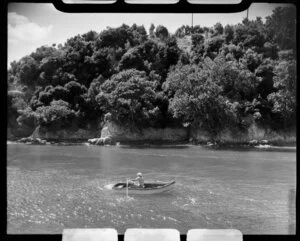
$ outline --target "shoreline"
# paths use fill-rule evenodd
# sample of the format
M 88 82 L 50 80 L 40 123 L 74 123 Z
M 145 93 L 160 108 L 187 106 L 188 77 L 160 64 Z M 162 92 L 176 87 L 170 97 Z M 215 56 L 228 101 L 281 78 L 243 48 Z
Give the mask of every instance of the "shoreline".
M 225 142 L 219 143 L 221 142 L 207 142 L 183 141 L 179 142 L 169 141 L 129 141 L 117 142 L 113 144 L 105 145 L 95 145 L 88 142 L 89 141 L 85 139 L 63 140 L 65 139 L 55 140 L 45 140 L 45 143 L 43 144 L 31 142 L 20 142 L 19 139 L 7 139 L 7 144 L 15 144 L 38 145 L 53 145 L 64 146 L 77 145 L 100 146 L 115 146 L 144 148 L 151 147 L 158 147 L 156 148 L 165 147 L 176 147 L 178 148 L 190 146 L 201 146 L 211 148 L 219 148 L 223 149 L 230 148 L 246 148 L 244 149 L 254 148 L 258 150 L 271 149 L 277 149 L 296 150 L 298 144 L 294 142 L 283 142 L 285 141 L 277 142 L 270 142 L 262 144 L 261 142 L 257 142 L 256 144 L 252 144 L 243 142 L 239 143 Z
M 213 135 L 202 129 L 197 129 L 192 132 L 185 128 L 165 128 L 161 129 L 147 128 L 138 131 L 122 127 L 113 122 L 107 121 L 101 130 L 93 131 L 82 129 L 72 130 L 74 129 L 60 129 L 54 132 L 42 126 L 38 126 L 31 135 L 22 138 L 11 134 L 7 136 L 7 141 L 14 141 L 28 144 L 41 145 L 51 144 L 58 145 L 76 145 L 80 144 L 97 145 L 128 145 L 141 147 L 142 146 L 164 146 L 168 145 L 172 146 L 181 145 L 199 145 L 203 146 L 224 148 L 243 147 L 269 148 L 273 146 L 278 147 L 292 146 L 296 148 L 297 142 L 295 132 L 291 129 L 283 131 L 272 131 L 267 128 L 261 128 L 253 124 L 246 132 L 241 130 L 225 129 L 216 135 Z

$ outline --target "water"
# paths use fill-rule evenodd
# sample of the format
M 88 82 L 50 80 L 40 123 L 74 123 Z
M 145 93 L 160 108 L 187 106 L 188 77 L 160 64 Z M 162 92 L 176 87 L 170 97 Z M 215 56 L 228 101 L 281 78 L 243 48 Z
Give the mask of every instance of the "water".
M 296 151 L 292 149 L 269 149 L 265 150 L 255 149 L 216 149 L 197 146 L 146 146 L 140 147 L 118 146 L 91 146 L 85 145 L 57 146 L 53 145 L 39 146 L 20 144 L 7 144 L 7 169 L 8 201 L 7 208 L 8 216 L 7 233 L 32 233 L 61 234 L 64 228 L 116 228 L 120 234 L 128 228 L 175 228 L 184 233 L 193 228 L 237 228 L 245 234 L 295 234 Z M 118 181 L 124 181 L 129 177 L 133 178 L 138 171 L 142 172 L 146 181 L 176 181 L 175 189 L 169 193 L 153 195 L 127 197 L 123 194 L 118 194 L 107 188 Z

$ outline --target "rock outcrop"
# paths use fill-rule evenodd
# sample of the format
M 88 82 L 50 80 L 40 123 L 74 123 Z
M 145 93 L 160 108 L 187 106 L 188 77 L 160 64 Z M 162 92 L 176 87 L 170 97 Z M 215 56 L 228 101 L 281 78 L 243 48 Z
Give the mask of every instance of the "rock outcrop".
M 190 137 L 194 142 L 199 143 L 206 143 L 211 141 L 214 142 L 232 144 L 247 144 L 253 146 L 260 145 L 266 145 L 271 143 L 275 144 L 290 143 L 296 143 L 296 131 L 284 132 L 274 131 L 270 129 L 266 128 L 261 128 L 257 125 L 254 122 L 249 128 L 243 131 L 237 128 L 230 128 L 232 129 L 227 128 L 222 131 L 215 136 L 211 136 L 209 132 L 199 129 L 193 130 Z
M 32 134 L 31 137 L 34 139 L 38 138 L 42 139 L 58 141 L 65 140 L 65 141 L 78 140 L 86 140 L 90 138 L 94 138 L 97 137 L 98 133 L 96 131 L 92 130 L 79 129 L 75 130 L 68 129 L 50 130 L 44 127 L 38 126 Z
M 106 122 L 101 131 L 101 138 L 110 138 L 112 142 L 133 141 L 168 141 L 173 142 L 184 141 L 188 139 L 188 130 L 185 128 L 146 128 L 133 130 L 129 128 L 118 125 L 112 122 Z
M 71 141 L 80 142 L 88 140 L 88 143 L 95 145 L 110 145 L 118 143 L 131 143 L 135 144 L 146 143 L 180 143 L 185 142 L 205 144 L 211 146 L 225 143 L 226 144 L 244 144 L 252 146 L 273 144 L 277 145 L 291 143 L 296 143 L 296 131 L 284 132 L 276 132 L 266 128 L 265 129 L 261 128 L 254 123 L 247 129 L 243 131 L 237 128 L 228 128 L 213 136 L 208 132 L 199 128 L 198 129 L 190 130 L 187 128 L 152 128 L 134 129 L 119 125 L 111 121 L 106 121 L 101 131 L 80 129 L 75 130 L 73 129 L 50 130 L 44 127 L 38 126 L 30 137 L 20 139 L 19 141 L 29 144 L 47 144 L 47 141 L 57 142 L 66 141 Z M 8 129 L 7 134 L 9 138 L 12 138 L 13 134 L 11 129 Z
M 108 120 L 104 125 L 101 131 L 101 138 L 95 138 L 87 140 L 90 144 L 101 145 L 105 145 L 114 144 L 118 142 L 128 143 L 128 142 L 132 143 L 145 142 L 182 142 L 188 140 L 188 130 L 185 128 L 152 128 L 136 129 L 134 130 L 127 127 L 124 127 Z
M 19 142 L 27 144 L 34 144 L 43 145 L 48 144 L 46 140 L 43 140 L 39 138 L 25 137 L 26 138 L 22 138 L 19 140 L 17 141 Z
M 113 140 L 109 137 L 103 137 L 105 138 L 99 137 L 101 138 L 96 138 L 88 139 L 88 143 L 94 145 L 109 145 L 113 144 L 112 141 Z

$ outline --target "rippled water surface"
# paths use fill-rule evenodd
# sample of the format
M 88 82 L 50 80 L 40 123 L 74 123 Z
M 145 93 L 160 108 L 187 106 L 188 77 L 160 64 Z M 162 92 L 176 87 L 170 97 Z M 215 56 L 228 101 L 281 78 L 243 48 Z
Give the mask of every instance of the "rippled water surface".
M 7 149 L 8 221 L 7 225 L 8 233 L 62 233 L 63 228 L 95 228 L 114 227 L 122 234 L 127 228 L 177 228 L 182 234 L 193 228 L 238 228 L 245 234 L 282 234 L 295 233 L 296 150 L 290 149 L 261 150 L 257 149 L 215 149 L 196 146 L 146 146 L 142 147 L 116 146 L 107 146 L 103 147 L 82 145 L 58 146 L 53 145 L 39 146 L 20 144 L 8 144 Z M 119 181 L 125 181 L 127 177 L 134 177 L 137 171 L 143 172 L 146 181 L 161 181 L 176 180 L 175 189 L 169 193 L 152 195 L 127 196 L 115 193 L 107 187 Z

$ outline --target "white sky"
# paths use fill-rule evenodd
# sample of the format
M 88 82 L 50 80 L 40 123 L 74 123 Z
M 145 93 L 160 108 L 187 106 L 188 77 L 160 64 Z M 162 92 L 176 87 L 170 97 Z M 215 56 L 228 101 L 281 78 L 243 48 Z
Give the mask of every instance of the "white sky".
M 37 48 L 43 45 L 49 45 L 63 43 L 69 38 L 78 34 L 82 34 L 92 30 L 99 32 L 109 27 L 118 27 L 124 23 L 128 25 L 135 23 L 138 25 L 144 25 L 147 32 L 152 22 L 155 26 L 162 25 L 167 27 L 170 33 L 174 33 L 176 29 L 183 25 L 191 25 L 191 14 L 139 14 L 137 13 L 131 14 L 76 13 L 64 13 L 59 11 L 51 4 L 25 3 L 10 3 L 8 7 L 8 64 L 14 60 L 18 60 L 22 57 L 31 53 Z M 246 16 L 246 11 L 238 13 L 216 14 L 194 14 L 194 25 L 212 27 L 215 23 L 220 22 L 224 25 L 229 24 L 235 24 L 242 21 Z M 265 19 L 265 17 L 272 14 L 272 10 L 280 4 L 255 3 L 250 6 L 249 13 L 249 19 L 254 19 L 259 16 Z

